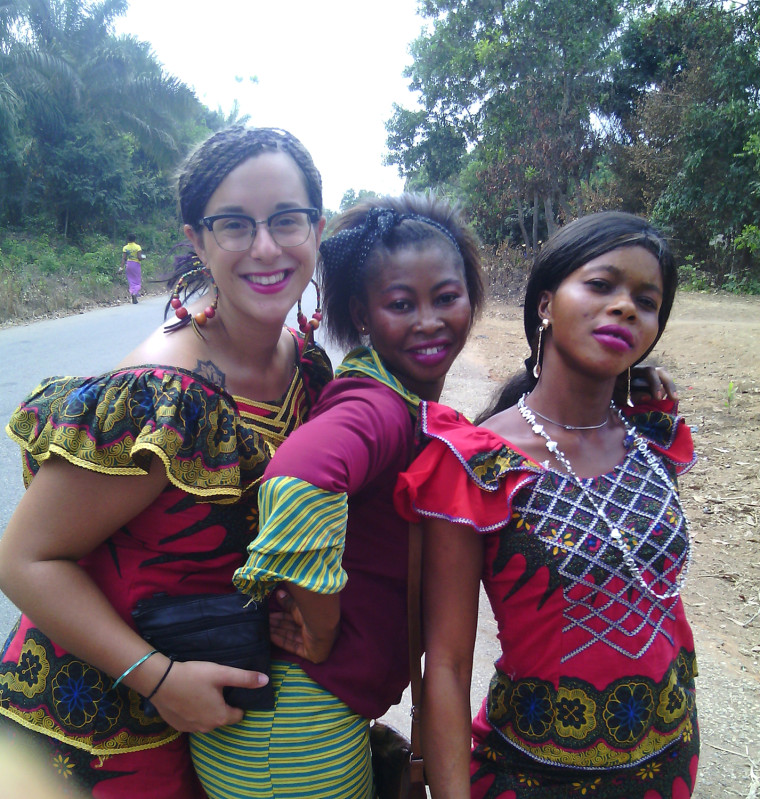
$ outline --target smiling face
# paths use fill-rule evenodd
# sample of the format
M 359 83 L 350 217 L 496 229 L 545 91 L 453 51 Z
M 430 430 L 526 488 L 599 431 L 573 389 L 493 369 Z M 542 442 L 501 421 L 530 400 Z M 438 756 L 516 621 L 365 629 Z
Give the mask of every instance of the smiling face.
M 563 366 L 599 377 L 614 378 L 643 357 L 655 340 L 659 331 L 658 315 L 663 295 L 662 271 L 657 258 L 643 246 L 617 248 L 591 260 L 565 278 L 554 292 L 542 292 L 539 301 L 539 316 L 549 319 L 551 325 L 545 338 L 544 371 Z
M 409 389 L 424 399 L 438 399 L 447 372 L 464 345 L 471 326 L 472 314 L 461 260 L 449 246 L 428 243 L 423 247 L 403 247 L 389 255 L 368 274 L 365 287 L 366 301 L 351 297 L 351 316 L 359 331 L 368 333 L 373 346 L 394 375 Z
M 204 228 L 198 230 L 188 225 L 184 229 L 201 260 L 210 270 L 219 290 L 219 315 L 228 324 L 236 320 L 281 326 L 288 312 L 296 303 L 313 275 L 317 251 L 325 221 L 322 217 L 312 228 L 305 242 L 295 247 L 281 247 L 272 238 L 265 224 L 258 225 L 255 239 L 249 248 L 241 252 L 230 252 L 219 247 L 212 233 Z M 263 153 L 244 161 L 227 175 L 210 197 L 203 212 L 204 216 L 232 213 L 244 214 L 256 220 L 264 220 L 277 211 L 310 206 L 304 176 L 294 160 L 284 152 L 277 151 Z

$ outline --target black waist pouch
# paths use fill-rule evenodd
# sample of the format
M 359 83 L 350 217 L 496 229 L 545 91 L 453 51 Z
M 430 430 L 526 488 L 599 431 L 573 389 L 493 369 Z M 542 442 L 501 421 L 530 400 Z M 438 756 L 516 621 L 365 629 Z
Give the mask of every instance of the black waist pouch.
M 209 594 L 178 596 L 159 594 L 138 601 L 132 613 L 138 632 L 154 648 L 178 661 L 205 661 L 270 674 L 270 647 L 268 602 L 255 603 L 241 592 L 223 595 Z M 275 708 L 273 687 L 269 684 L 256 689 L 224 687 L 224 700 L 232 706 L 248 710 L 269 710 Z

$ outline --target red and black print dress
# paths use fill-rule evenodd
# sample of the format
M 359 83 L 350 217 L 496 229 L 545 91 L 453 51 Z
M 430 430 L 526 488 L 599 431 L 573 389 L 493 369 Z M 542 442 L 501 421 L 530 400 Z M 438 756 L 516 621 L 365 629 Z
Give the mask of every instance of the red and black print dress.
M 690 555 L 687 526 L 674 493 L 676 475 L 685 472 L 695 461 L 689 428 L 670 412 L 673 403 L 655 403 L 633 409 L 628 417 L 651 452 L 659 457 L 671 479 L 661 479 L 635 445 L 611 472 L 582 481 L 611 522 L 620 529 L 638 565 L 646 587 L 628 571 L 604 521 L 573 479 L 547 464 L 536 463 L 493 432 L 473 425 L 451 409 L 431 403 L 422 405 L 420 423 L 428 446 L 402 477 L 397 492 L 397 506 L 408 517 L 436 517 L 468 525 L 485 537 L 483 583 L 498 624 L 501 651 L 487 696 L 473 723 L 472 797 L 492 799 L 589 796 L 599 799 L 683 799 L 693 792 L 699 749 L 694 684 L 696 669 L 693 640 L 678 590 Z
M 162 591 L 173 595 L 233 592 L 232 573 L 245 562 L 247 546 L 258 530 L 257 485 L 272 454 L 287 435 L 304 421 L 312 403 L 333 372 L 322 349 L 294 335 L 294 374 L 285 395 L 275 401 L 262 403 L 231 396 L 194 372 L 163 366 L 131 367 L 92 378 L 52 378 L 42 383 L 14 412 L 6 432 L 23 447 L 25 485 L 30 483 L 42 463 L 54 454 L 80 467 L 111 475 L 145 475 L 154 456 L 163 462 L 170 483 L 155 502 L 79 562 L 125 621 L 132 626 L 131 612 L 138 600 Z M 65 745 L 55 762 L 62 776 L 73 775 L 86 786 L 108 777 L 109 759 L 96 774 L 79 773 L 91 757 L 155 750 L 180 736 L 159 717 L 144 714 L 144 698 L 122 684 L 114 690 L 112 678 L 54 644 L 23 615 L 5 644 L 0 661 L 0 715 Z M 146 783 L 144 796 L 152 796 Z

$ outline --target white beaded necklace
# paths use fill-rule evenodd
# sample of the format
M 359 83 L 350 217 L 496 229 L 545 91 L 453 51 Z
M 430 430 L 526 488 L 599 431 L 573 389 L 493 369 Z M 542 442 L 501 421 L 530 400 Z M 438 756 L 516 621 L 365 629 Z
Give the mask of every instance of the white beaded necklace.
M 617 526 L 611 522 L 576 473 L 565 454 L 560 450 L 558 444 L 544 431 L 544 426 L 538 423 L 535 416 L 525 402 L 527 392 L 518 401 L 517 406 L 520 413 L 531 428 L 533 433 L 545 439 L 545 447 L 562 465 L 594 508 L 598 516 L 609 530 L 611 544 L 621 552 L 623 561 L 628 571 L 644 592 L 659 600 L 665 600 L 677 596 L 684 585 L 691 561 L 691 544 L 689 524 L 683 510 L 677 490 L 661 463 L 650 451 L 645 442 L 629 424 L 612 400 L 609 406 L 617 415 L 626 430 L 626 441 L 631 440 L 646 460 L 650 468 L 664 483 L 670 489 L 682 518 L 687 539 L 685 563 L 672 588 L 662 594 L 657 593 L 646 583 L 634 558 L 630 546 Z

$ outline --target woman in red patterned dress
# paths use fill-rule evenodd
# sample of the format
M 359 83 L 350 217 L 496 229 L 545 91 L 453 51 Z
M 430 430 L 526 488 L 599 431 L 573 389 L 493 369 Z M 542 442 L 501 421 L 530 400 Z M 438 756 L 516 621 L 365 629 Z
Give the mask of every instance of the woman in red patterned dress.
M 312 278 L 323 227 L 321 178 L 304 146 L 285 130 L 234 128 L 214 134 L 189 157 L 178 179 L 180 208 L 190 249 L 175 261 L 178 286 L 187 290 L 211 286 L 212 300 L 199 298 L 188 312 L 175 288 L 171 301 L 180 320 L 167 336 L 161 327 L 109 374 L 87 378 L 53 378 L 44 382 L 14 413 L 7 431 L 22 447 L 27 489 L 0 543 L 1 589 L 25 612 L 4 648 L 0 665 L 0 732 L 32 730 L 61 775 L 99 798 L 198 799 L 205 796 L 192 767 L 185 733 L 240 721 L 244 712 L 224 702 L 223 686 L 257 687 L 267 681 L 265 675 L 206 662 L 175 663 L 156 651 L 136 632 L 130 613 L 138 601 L 161 591 L 176 596 L 204 593 L 232 593 L 231 574 L 245 561 L 246 547 L 257 528 L 256 487 L 274 450 L 301 421 L 332 371 L 322 350 L 284 326 L 286 316 Z
M 429 444 L 401 480 L 396 500 L 406 516 L 424 519 L 426 660 L 423 716 L 426 769 L 434 798 L 521 799 L 586 796 L 601 799 L 686 799 L 693 791 L 699 751 L 694 682 L 696 671 L 693 640 L 680 597 L 692 550 L 675 480 L 695 461 L 690 433 L 671 400 L 625 408 L 625 392 L 613 402 L 616 385 L 651 350 L 662 333 L 673 303 L 677 279 L 673 258 L 663 236 L 643 220 L 628 214 L 608 212 L 585 217 L 566 226 L 541 250 L 527 288 L 524 326 L 533 351 L 525 373 L 510 381 L 477 428 L 449 409 L 429 403 L 421 411 L 421 426 Z M 496 618 L 501 651 L 486 699 L 470 726 L 469 689 L 481 578 Z

